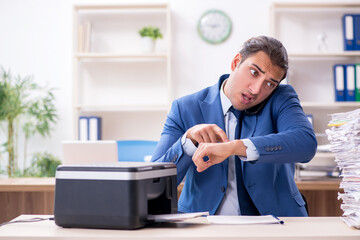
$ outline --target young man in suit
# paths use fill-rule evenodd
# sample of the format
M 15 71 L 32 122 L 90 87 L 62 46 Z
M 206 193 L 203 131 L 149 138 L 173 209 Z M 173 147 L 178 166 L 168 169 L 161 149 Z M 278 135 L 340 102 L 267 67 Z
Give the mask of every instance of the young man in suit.
M 302 109 L 297 94 L 291 86 L 279 83 L 286 77 L 288 66 L 288 56 L 285 48 L 278 40 L 265 36 L 253 37 L 245 42 L 241 51 L 231 60 L 231 73 L 222 75 L 217 84 L 190 95 L 175 100 L 169 113 L 159 142 L 152 157 L 152 161 L 165 162 L 174 162 L 177 166 L 178 184 L 185 178 L 185 183 L 178 205 L 179 212 L 191 212 L 208 211 L 212 214 L 235 215 L 265 215 L 270 214 L 280 216 L 307 216 L 304 200 L 298 190 L 294 180 L 295 162 L 310 162 L 316 151 L 317 143 L 313 129 Z

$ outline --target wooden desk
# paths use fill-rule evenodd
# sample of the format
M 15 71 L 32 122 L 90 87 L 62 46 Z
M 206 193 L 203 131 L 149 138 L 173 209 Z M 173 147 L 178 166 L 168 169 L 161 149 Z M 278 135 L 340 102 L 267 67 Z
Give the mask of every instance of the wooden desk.
M 55 178 L 10 178 L 8 179 L 0 179 L 0 223 L 7 221 L 16 217 L 22 214 L 53 214 L 54 208 L 54 204 Z
M 341 201 L 337 199 L 339 191 L 343 193 L 343 190 L 339 188 L 340 178 L 330 181 L 297 181 L 296 183 L 300 192 L 304 195 L 308 203 L 309 216 L 342 216 L 343 212 L 340 207 Z
M 338 193 L 340 190 L 342 193 L 342 189 L 339 189 L 340 179 L 336 179 L 329 181 L 296 181 L 299 190 L 305 197 L 308 203 L 309 216 L 313 217 L 318 216 L 341 216 L 344 212 L 340 209 L 341 201 L 337 199 Z M 178 188 L 178 196 L 180 196 L 181 191 L 183 187 L 183 184 L 180 184 Z
M 54 204 L 55 178 L 11 178 L 9 179 L 0 179 L 0 223 L 10 220 L 22 214 L 53 214 Z M 325 181 L 298 181 L 297 184 L 299 189 L 305 196 L 308 202 L 310 216 L 342 216 L 342 211 L 340 208 L 340 202 L 337 198 L 337 194 L 339 190 L 339 181 L 333 181 L 329 182 Z M 181 184 L 178 188 L 178 193 L 181 193 L 183 185 Z
M 100 239 L 146 239 L 150 240 L 155 239 L 164 239 L 168 240 L 175 239 L 199 239 L 203 240 L 234 239 L 280 239 L 284 240 L 289 239 L 340 239 L 344 240 L 351 239 L 360 239 L 360 231 L 349 227 L 338 217 L 287 217 L 282 219 L 286 224 L 236 225 L 215 225 L 209 224 L 205 218 L 199 218 L 193 219 L 183 222 L 168 224 L 161 224 L 137 230 L 112 230 L 90 229 L 62 228 L 55 225 L 54 221 L 48 221 L 29 223 L 18 223 L 6 225 L 0 228 L 0 239 L 11 239 L 15 240 L 20 239 L 67 239 L 71 240 Z M 22 215 L 19 219 L 27 219 L 35 216 Z M 49 217 L 47 216 L 37 216 L 35 217 Z

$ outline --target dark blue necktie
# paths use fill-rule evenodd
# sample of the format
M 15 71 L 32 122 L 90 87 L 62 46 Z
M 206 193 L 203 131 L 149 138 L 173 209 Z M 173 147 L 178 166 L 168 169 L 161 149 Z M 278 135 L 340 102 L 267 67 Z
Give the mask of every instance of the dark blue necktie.
M 236 175 L 238 199 L 240 207 L 241 215 L 260 215 L 249 195 L 244 184 L 243 177 L 243 170 L 241 166 L 241 161 L 237 155 L 236 154 L 235 159 Z M 236 126 L 235 133 L 235 139 L 240 139 L 241 128 L 243 113 L 242 111 L 237 110 L 231 106 L 229 110 L 230 111 L 235 115 L 238 121 Z M 246 166 L 245 162 L 244 164 L 244 168 Z

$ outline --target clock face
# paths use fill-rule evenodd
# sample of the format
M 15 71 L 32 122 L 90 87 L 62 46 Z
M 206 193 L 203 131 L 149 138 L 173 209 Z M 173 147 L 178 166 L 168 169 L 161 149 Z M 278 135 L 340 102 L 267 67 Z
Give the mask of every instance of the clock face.
M 230 18 L 223 12 L 219 10 L 209 10 L 202 15 L 199 20 L 198 25 L 198 32 L 202 39 L 207 42 L 211 44 L 218 44 L 223 42 L 230 36 L 232 25 Z

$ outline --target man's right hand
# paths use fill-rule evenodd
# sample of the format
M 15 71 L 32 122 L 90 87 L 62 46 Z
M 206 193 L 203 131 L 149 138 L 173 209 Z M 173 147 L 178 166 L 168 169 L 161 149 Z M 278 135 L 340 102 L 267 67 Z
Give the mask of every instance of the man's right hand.
M 229 141 L 227 137 L 225 132 L 219 127 L 215 124 L 200 124 L 188 129 L 186 137 L 190 139 L 194 144 L 196 146 L 201 143 L 212 143 L 225 142 Z

